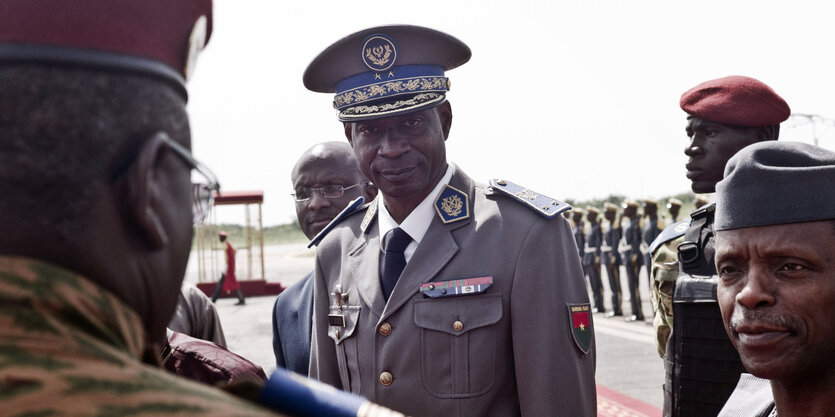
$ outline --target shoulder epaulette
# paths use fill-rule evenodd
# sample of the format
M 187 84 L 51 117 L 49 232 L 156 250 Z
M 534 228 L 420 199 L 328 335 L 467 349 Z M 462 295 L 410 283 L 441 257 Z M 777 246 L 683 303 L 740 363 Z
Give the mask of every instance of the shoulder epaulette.
M 327 225 L 312 239 L 307 246 L 307 248 L 311 248 L 312 246 L 316 245 L 340 222 L 362 208 L 365 199 L 361 196 L 352 201 Z
M 571 209 L 571 206 L 563 202 L 537 193 L 531 190 L 508 181 L 500 179 L 492 179 L 489 183 L 491 190 L 510 197 L 515 200 L 522 203 L 539 214 L 549 218 L 553 218 L 563 212 Z
M 650 245 L 649 249 L 650 253 L 654 253 L 656 249 L 665 243 L 683 236 L 690 225 L 691 219 L 688 218 L 672 224 L 665 228 Z

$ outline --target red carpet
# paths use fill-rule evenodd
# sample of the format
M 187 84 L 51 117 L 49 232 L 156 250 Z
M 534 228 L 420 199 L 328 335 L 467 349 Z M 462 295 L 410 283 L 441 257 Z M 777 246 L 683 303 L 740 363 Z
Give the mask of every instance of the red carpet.
M 660 417 L 662 414 L 662 410 L 651 405 L 600 385 L 597 385 L 597 393 L 598 417 Z

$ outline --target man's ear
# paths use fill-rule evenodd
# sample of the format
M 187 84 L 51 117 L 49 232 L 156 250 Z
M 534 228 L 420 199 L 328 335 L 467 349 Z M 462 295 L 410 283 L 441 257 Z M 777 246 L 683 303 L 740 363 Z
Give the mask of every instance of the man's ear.
M 438 112 L 440 119 L 444 137 L 444 141 L 448 138 L 451 127 L 452 121 L 452 116 L 451 105 L 448 100 L 446 101 L 438 107 Z
M 353 148 L 352 135 L 352 124 L 347 122 L 343 122 L 344 130 L 345 135 L 349 143 Z
M 156 209 L 160 204 L 160 185 L 158 181 L 162 174 L 162 158 L 167 150 L 166 139 L 170 140 L 165 132 L 156 132 L 139 150 L 135 161 L 125 174 L 125 183 L 130 197 L 127 203 L 126 211 L 129 217 L 135 224 L 152 249 L 161 249 L 168 244 L 167 234 Z

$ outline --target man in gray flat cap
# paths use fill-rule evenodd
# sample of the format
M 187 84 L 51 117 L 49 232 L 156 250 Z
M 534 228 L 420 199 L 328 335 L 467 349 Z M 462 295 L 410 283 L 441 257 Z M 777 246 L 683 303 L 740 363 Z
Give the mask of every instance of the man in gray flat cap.
M 595 416 L 596 408 L 593 318 L 577 251 L 567 221 L 559 215 L 570 206 L 503 179 L 480 185 L 447 159 L 445 143 L 450 136 L 452 109 L 445 97 L 450 85 L 444 73 L 468 61 L 471 52 L 463 42 L 442 32 L 415 26 L 387 26 L 363 30 L 339 40 L 316 57 L 304 74 L 305 86 L 314 91 L 336 93 L 334 103 L 363 175 L 380 189 L 374 201 L 338 216 L 312 243 L 318 243 L 314 276 L 314 305 L 310 376 L 347 391 L 358 393 L 412 416 Z
M 835 272 L 835 189 L 835 153 L 808 144 L 771 142 L 749 146 L 729 161 L 724 178 L 717 186 L 717 209 L 715 215 L 716 266 L 719 276 L 717 295 L 726 331 L 750 375 L 745 373 L 719 416 L 757 416 L 804 417 L 831 416 L 835 406 Z

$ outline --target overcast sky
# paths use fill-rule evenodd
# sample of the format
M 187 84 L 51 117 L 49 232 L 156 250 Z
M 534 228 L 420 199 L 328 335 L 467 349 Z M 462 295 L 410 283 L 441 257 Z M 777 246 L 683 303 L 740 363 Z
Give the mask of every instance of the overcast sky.
M 307 64 L 323 49 L 343 36 L 368 27 L 400 23 L 426 26 L 452 34 L 468 44 L 474 53 L 469 63 L 447 73 L 453 85 L 448 95 L 455 116 L 447 147 L 447 157 L 480 183 L 500 176 L 554 198 L 583 200 L 617 194 L 640 198 L 665 196 L 690 190 L 684 174 L 685 116 L 677 104 L 681 93 L 705 80 L 736 74 L 752 76 L 770 85 L 787 101 L 794 113 L 812 113 L 835 119 L 835 28 L 832 2 L 774 1 L 533 1 L 331 1 L 215 0 L 213 35 L 189 85 L 194 155 L 214 170 L 226 190 L 264 190 L 263 222 L 265 226 L 291 222 L 295 216 L 288 173 L 303 151 L 321 141 L 346 139 L 331 104 L 333 96 L 307 91 L 300 80 Z M 812 129 L 784 122 L 780 139 L 813 143 Z M 216 220 L 243 223 L 243 209 L 222 207 Z M 818 125 L 819 145 L 835 149 L 835 132 Z

